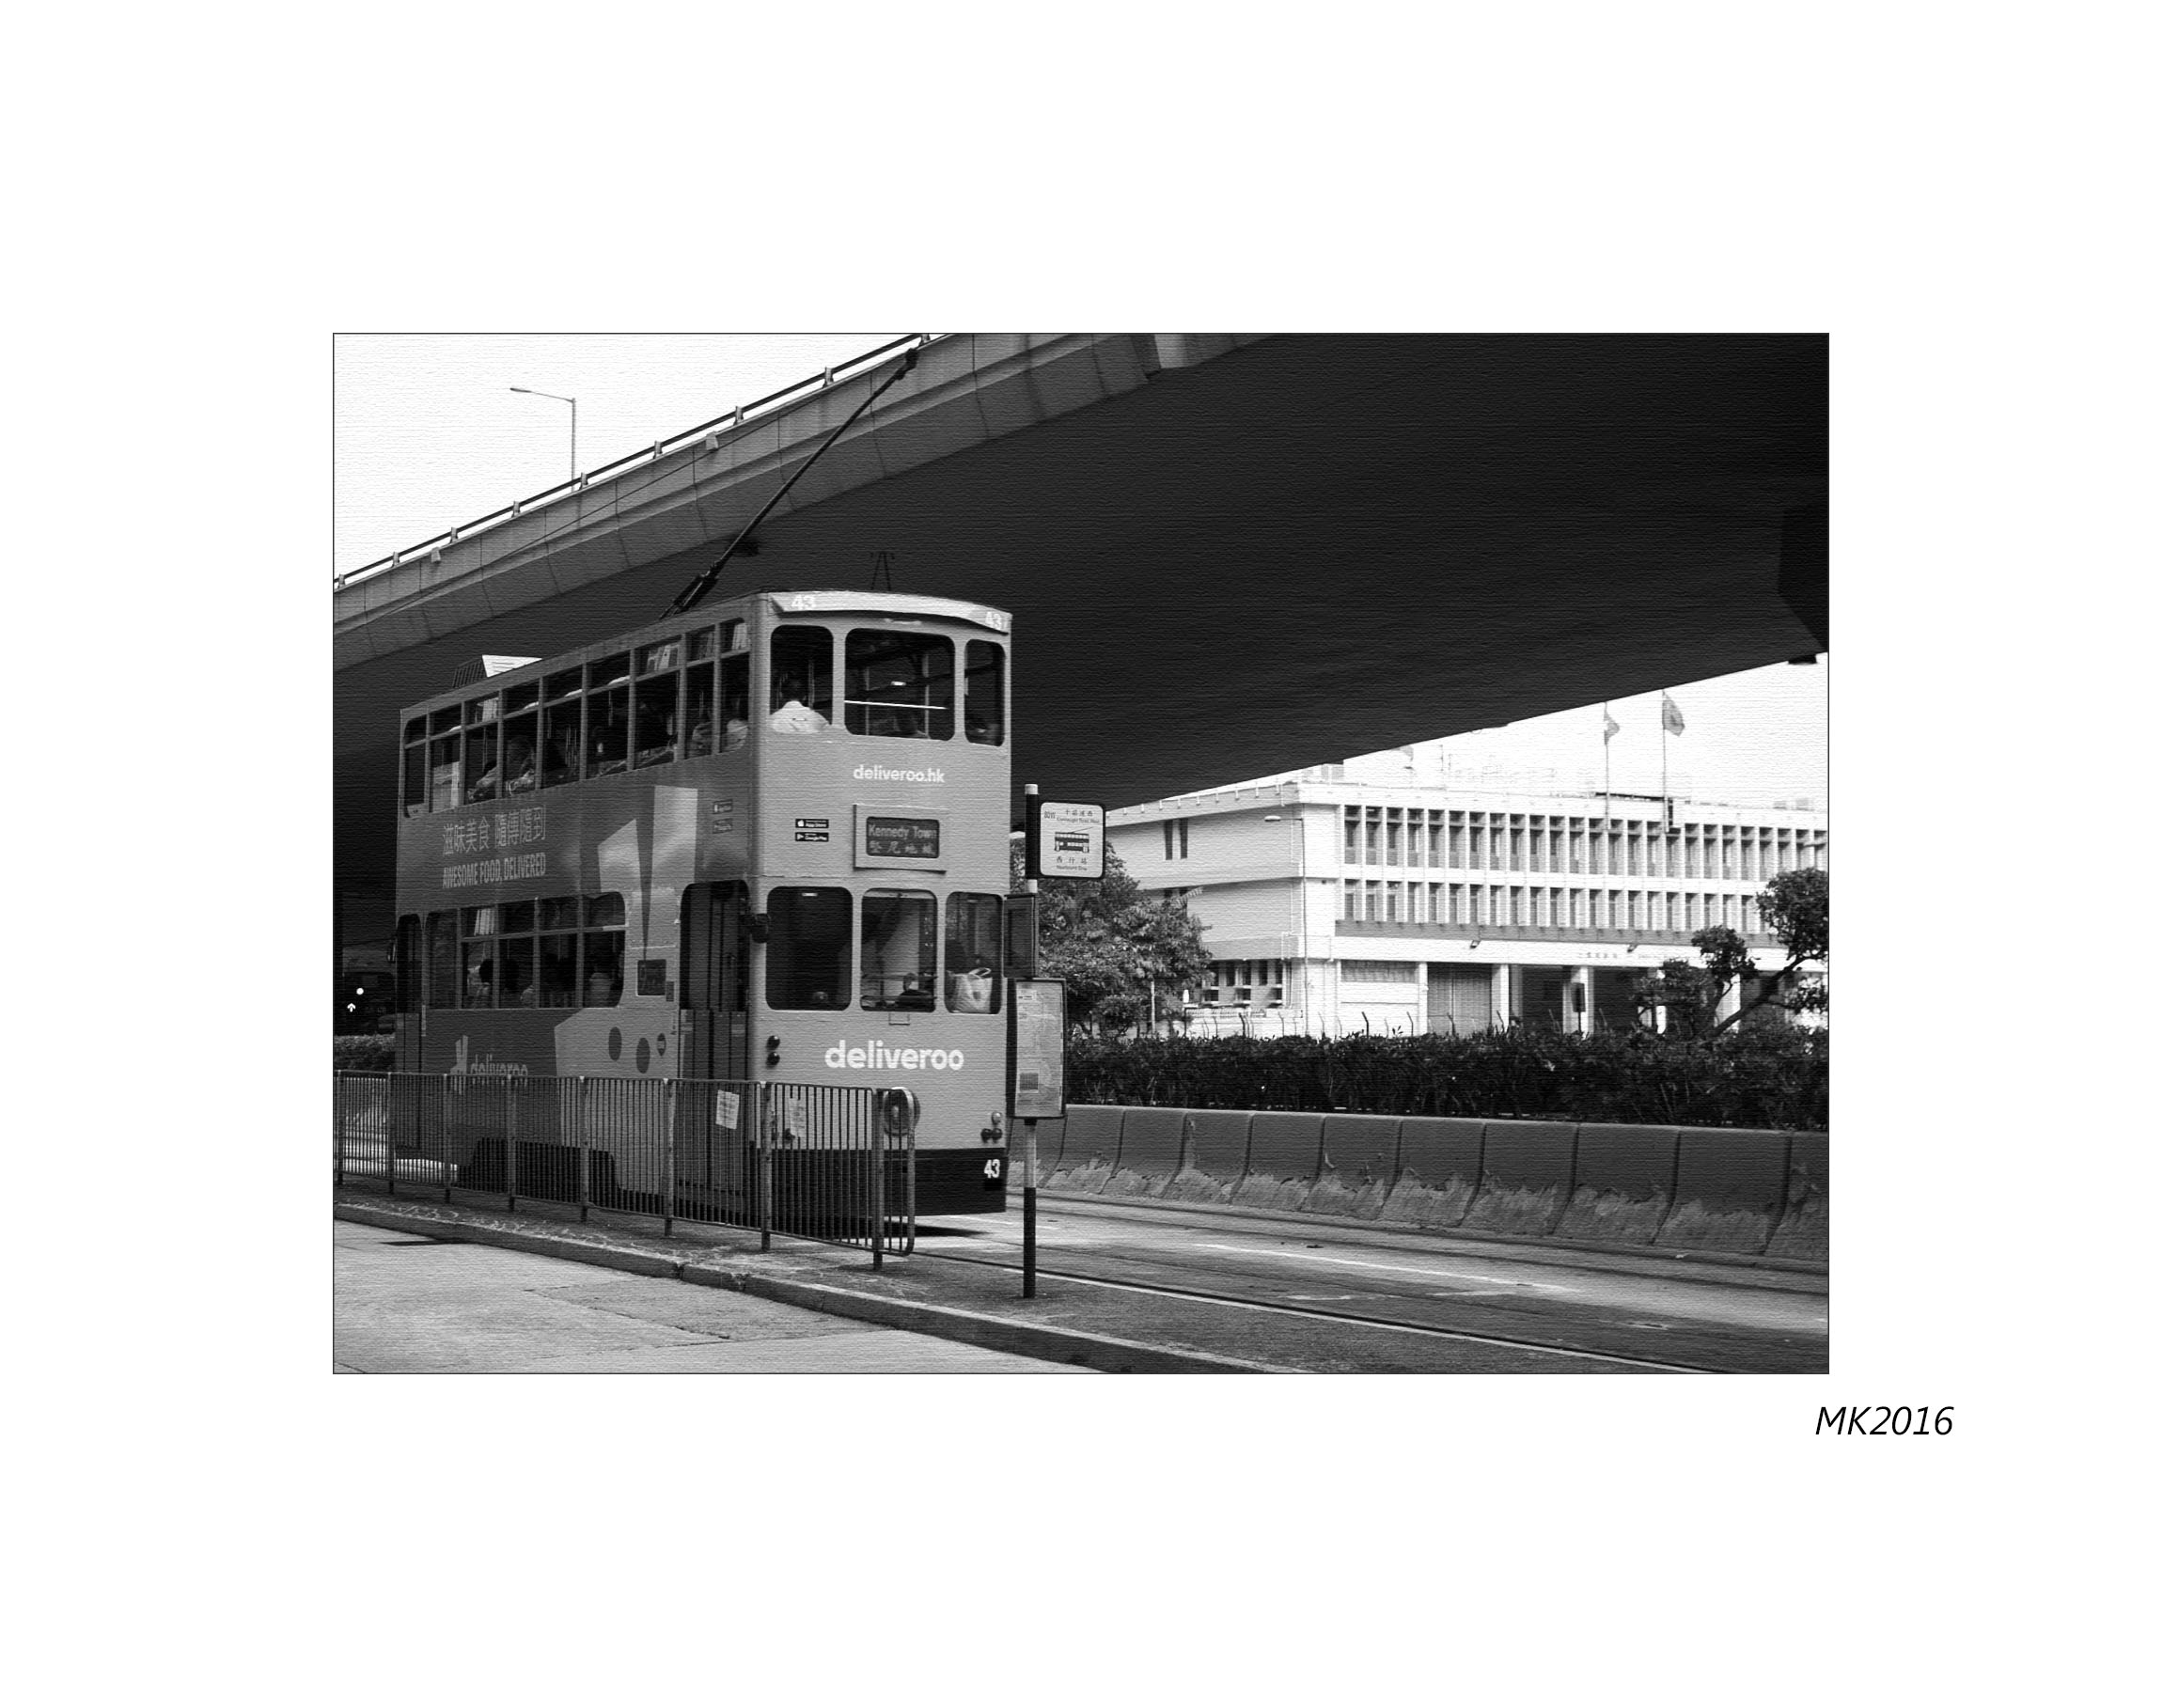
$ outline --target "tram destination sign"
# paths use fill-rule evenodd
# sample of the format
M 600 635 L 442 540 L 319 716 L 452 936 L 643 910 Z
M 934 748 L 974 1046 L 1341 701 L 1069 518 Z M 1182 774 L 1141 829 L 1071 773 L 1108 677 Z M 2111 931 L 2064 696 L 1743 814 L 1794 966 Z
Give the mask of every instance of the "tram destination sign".
M 936 859 L 940 852 L 940 822 L 936 819 L 868 814 L 865 822 L 866 852 L 872 856 L 917 859 Z
M 860 806 L 854 807 L 854 864 L 860 868 L 894 867 L 945 870 L 944 819 L 940 814 L 875 810 Z

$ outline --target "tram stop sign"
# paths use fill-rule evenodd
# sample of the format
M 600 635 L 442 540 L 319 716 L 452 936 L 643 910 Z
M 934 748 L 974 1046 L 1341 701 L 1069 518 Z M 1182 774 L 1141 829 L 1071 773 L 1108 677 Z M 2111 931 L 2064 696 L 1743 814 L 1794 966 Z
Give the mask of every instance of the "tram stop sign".
M 1104 874 L 1105 810 L 1101 805 L 1040 801 L 1026 825 L 1026 876 L 1042 879 L 1101 880 Z

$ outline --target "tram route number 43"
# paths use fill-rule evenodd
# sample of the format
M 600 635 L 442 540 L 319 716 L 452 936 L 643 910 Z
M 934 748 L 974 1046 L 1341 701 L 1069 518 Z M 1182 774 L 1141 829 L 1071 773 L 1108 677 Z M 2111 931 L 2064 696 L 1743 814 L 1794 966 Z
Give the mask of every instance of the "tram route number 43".
M 999 1189 L 1003 1179 L 1003 1158 L 991 1157 L 984 1160 L 983 1167 L 984 1190 L 995 1191 Z

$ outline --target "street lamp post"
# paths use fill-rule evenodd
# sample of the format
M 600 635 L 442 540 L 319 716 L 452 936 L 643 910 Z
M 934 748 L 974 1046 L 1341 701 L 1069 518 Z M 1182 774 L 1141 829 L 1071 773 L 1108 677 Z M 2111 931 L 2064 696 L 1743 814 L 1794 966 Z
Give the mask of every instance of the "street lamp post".
M 543 397 L 567 402 L 571 409 L 571 478 L 575 479 L 578 472 L 576 453 L 576 399 L 518 386 L 509 387 L 511 392 Z
M 1293 944 L 1301 972 L 1300 994 L 1300 1015 L 1303 1026 L 1309 1023 L 1308 1008 L 1309 993 L 1307 981 L 1307 929 L 1306 841 L 1303 818 L 1297 815 L 1290 817 L 1280 813 L 1264 814 L 1264 823 L 1290 822 L 1293 826 L 1293 835 L 1296 855 L 1294 903 L 1295 926 Z M 1288 963 L 1286 979 L 1288 990 L 1292 982 Z

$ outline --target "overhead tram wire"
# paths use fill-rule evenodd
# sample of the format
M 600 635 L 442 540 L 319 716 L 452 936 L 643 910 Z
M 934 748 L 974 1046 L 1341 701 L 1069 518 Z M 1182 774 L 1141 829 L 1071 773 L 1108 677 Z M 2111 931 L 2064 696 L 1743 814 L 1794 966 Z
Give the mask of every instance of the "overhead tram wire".
M 663 618 L 693 611 L 710 592 L 726 564 L 792 487 L 884 394 L 895 382 L 912 370 L 923 346 L 920 342 L 906 353 L 897 367 L 809 456 L 805 460 L 734 538 L 717 560 L 684 588 L 662 614 Z

